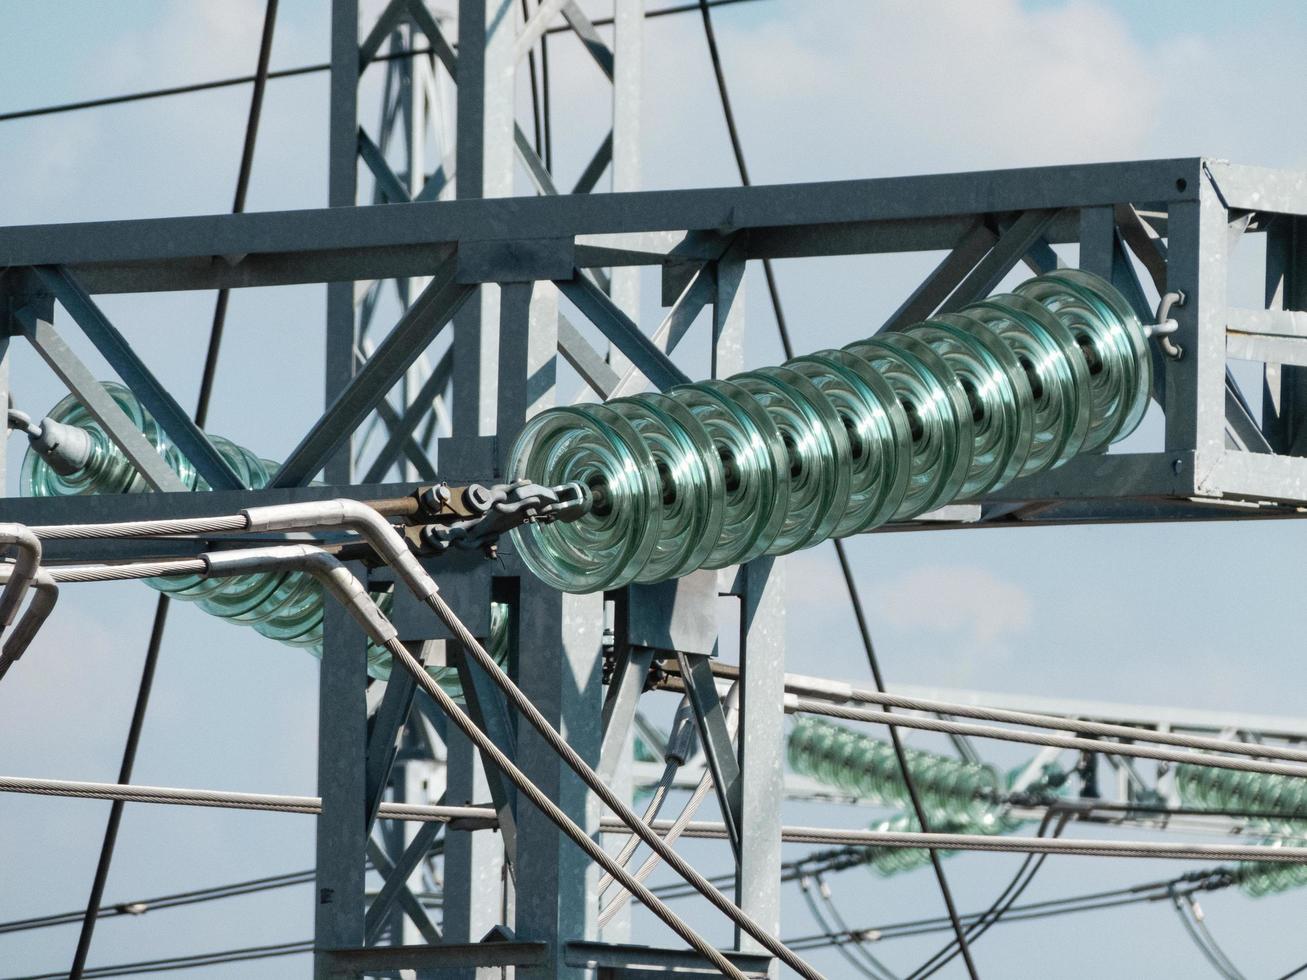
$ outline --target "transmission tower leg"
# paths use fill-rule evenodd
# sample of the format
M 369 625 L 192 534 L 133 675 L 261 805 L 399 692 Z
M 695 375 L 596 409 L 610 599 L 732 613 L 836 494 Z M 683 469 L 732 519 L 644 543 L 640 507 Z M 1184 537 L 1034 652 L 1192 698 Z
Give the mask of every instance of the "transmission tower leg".
M 734 590 L 741 600 L 739 757 L 742 793 L 741 845 L 736 884 L 736 903 L 771 933 L 780 932 L 781 802 L 784 795 L 782 759 L 784 755 L 784 695 L 785 649 L 784 570 L 781 561 L 761 558 L 739 569 Z M 763 947 L 737 930 L 736 945 L 741 951 L 760 952 Z M 770 976 L 779 976 L 779 963 L 773 959 Z
M 366 819 L 366 751 L 367 729 L 366 679 L 366 637 L 341 604 L 329 603 L 325 606 L 323 654 L 319 680 L 318 789 L 323 809 L 317 820 L 315 914 L 315 979 L 322 980 L 332 975 L 325 950 L 363 946 L 364 942 L 365 857 L 368 838 Z
M 784 795 L 782 759 L 784 755 L 785 573 L 783 560 L 766 558 L 739 567 L 731 579 L 725 571 L 721 576 L 722 591 L 739 597 L 740 707 L 737 748 L 742 790 L 739 858 L 736 877 L 736 903 L 774 935 L 780 928 L 781 804 Z M 743 370 L 745 291 L 743 261 L 725 258 L 717 263 L 713 300 L 712 375 L 722 377 Z M 757 953 L 762 947 L 737 929 L 736 948 Z M 773 959 L 769 975 L 779 977 L 779 964 Z
M 514 43 L 516 35 L 516 9 L 508 0 L 459 0 L 458 49 L 456 192 L 458 200 L 510 196 L 513 192 L 514 158 Z M 499 286 L 486 284 L 466 303 L 455 318 L 453 425 L 457 435 L 486 436 L 495 434 L 498 346 Z
M 491 928 L 500 923 L 503 903 L 503 883 L 504 851 L 500 834 L 484 831 L 457 831 L 449 830 L 445 849 L 444 880 L 442 892 L 444 915 L 444 941 L 451 943 L 478 942 Z M 491 799 L 487 778 L 480 758 L 469 740 L 451 725 L 447 730 L 447 800 L 453 803 L 479 805 Z M 475 970 L 469 970 L 463 976 L 475 978 Z
M 328 200 L 329 207 L 353 207 L 356 202 L 357 180 L 357 91 L 359 75 L 358 34 L 359 13 L 357 0 L 333 0 L 331 53 Z M 355 320 L 353 283 L 345 281 L 327 284 L 325 404 L 330 405 L 354 375 Z M 352 438 L 329 461 L 325 470 L 327 480 L 338 485 L 352 482 L 351 461 Z
M 598 765 L 601 740 L 602 690 L 601 686 L 603 594 L 563 595 L 532 579 L 522 579 L 519 628 L 532 653 L 519 661 L 519 682 L 523 690 L 580 755 L 591 765 Z M 545 966 L 517 970 L 520 980 L 551 980 L 584 976 L 584 971 L 566 968 L 563 960 L 567 940 L 596 938 L 598 869 L 556 826 L 531 806 L 518 809 L 518 861 L 516 885 L 516 931 L 519 938 L 548 942 L 551 953 Z M 545 793 L 590 834 L 598 830 L 598 803 L 557 754 L 526 724 L 518 724 L 518 763 Z
M 640 119 L 642 96 L 643 65 L 644 0 L 614 0 L 612 147 L 612 191 L 637 191 L 641 185 Z M 614 268 L 611 272 L 611 297 L 616 305 L 636 322 L 640 321 L 640 280 L 643 270 L 636 266 Z M 629 360 L 610 345 L 609 363 L 620 377 L 630 367 Z

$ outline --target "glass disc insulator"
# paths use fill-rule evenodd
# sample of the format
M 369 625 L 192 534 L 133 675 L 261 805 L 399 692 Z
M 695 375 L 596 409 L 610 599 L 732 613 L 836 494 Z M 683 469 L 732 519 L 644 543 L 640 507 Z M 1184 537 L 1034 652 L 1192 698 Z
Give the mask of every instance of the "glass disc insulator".
M 1030 453 L 1018 475 L 1026 476 L 1058 466 L 1079 452 L 1089 428 L 1088 370 L 1079 347 L 1062 321 L 1034 300 L 1012 294 L 1003 294 L 963 307 L 959 312 L 982 324 L 1010 347 L 1027 379 L 1032 395 L 1034 438 Z
M 790 360 L 785 366 L 805 376 L 830 402 L 840 419 L 850 446 L 850 480 L 847 508 L 831 534 L 836 538 L 869 530 L 887 521 L 898 507 L 907 488 L 911 463 L 910 437 L 907 416 L 889 384 L 863 359 L 842 350 L 828 350 Z
M 59 475 L 34 449 L 28 448 L 21 465 L 19 493 L 23 496 L 68 496 L 101 493 L 145 492 L 149 486 L 76 395 L 70 394 L 57 403 L 46 416 L 56 421 L 83 429 L 91 439 L 91 453 L 86 465 L 69 475 Z M 196 472 L 130 390 L 117 382 L 104 382 L 103 387 L 137 428 L 156 449 L 186 486 L 195 487 L 198 480 Z
M 548 487 L 576 481 L 589 488 L 594 498 L 590 511 L 574 522 L 532 523 L 513 529 L 513 538 L 524 561 L 535 574 L 552 587 L 571 592 L 589 592 L 626 585 L 642 571 L 661 533 L 661 490 L 653 458 L 641 435 L 619 414 L 603 405 L 553 408 L 530 418 L 514 446 L 510 468 L 512 479 L 528 479 Z
M 940 358 L 922 342 L 901 344 L 890 338 L 904 339 L 900 334 L 884 334 L 847 345 L 845 350 L 866 360 L 892 387 L 908 419 L 911 467 L 908 488 L 892 518 L 899 520 L 911 518 L 943 504 L 961 487 L 968 465 L 961 448 L 964 444 L 969 455 L 971 440 L 969 409 L 957 410 L 946 385 L 951 374 Z M 926 347 L 926 352 L 939 371 L 932 371 L 920 356 L 920 347 Z M 959 384 L 957 395 L 966 403 Z
M 786 554 L 829 538 L 847 506 L 851 472 L 849 443 L 842 421 L 830 401 L 805 376 L 786 367 L 768 367 L 734 376 L 731 381 L 761 404 L 778 427 L 786 449 L 791 489 L 786 516 L 768 554 Z
M 644 568 L 636 577 L 636 582 L 656 582 L 682 575 L 701 567 L 718 541 L 725 515 L 725 495 L 721 462 L 710 436 L 694 414 L 676 400 L 661 394 L 643 394 L 608 402 L 606 406 L 622 415 L 641 434 L 653 458 L 659 484 L 662 531 Z
M 959 496 L 965 498 L 980 496 L 1013 479 L 1029 452 L 1033 436 L 1033 411 L 1028 384 L 1015 359 L 996 337 L 990 336 L 988 345 L 975 333 L 970 333 L 951 319 L 958 315 L 942 314 L 936 318 L 907 327 L 906 332 L 929 344 L 952 369 L 961 383 L 971 409 L 974 437 L 971 465 Z M 1001 351 L 1007 361 L 1002 361 L 991 348 Z
M 1015 292 L 1040 302 L 1066 324 L 1081 347 L 1088 369 L 1093 416 L 1084 451 L 1097 451 L 1133 432 L 1146 411 L 1152 385 L 1151 355 L 1142 325 L 1118 290 L 1100 277 L 1080 270 L 1065 269 L 1039 276 L 1020 285 Z
M 780 433 L 770 416 L 756 401 L 729 382 L 710 380 L 673 388 L 667 394 L 691 412 L 706 429 L 721 462 L 725 503 L 722 528 L 702 568 L 719 568 L 757 558 L 771 545 L 786 515 L 790 490 L 788 461 Z

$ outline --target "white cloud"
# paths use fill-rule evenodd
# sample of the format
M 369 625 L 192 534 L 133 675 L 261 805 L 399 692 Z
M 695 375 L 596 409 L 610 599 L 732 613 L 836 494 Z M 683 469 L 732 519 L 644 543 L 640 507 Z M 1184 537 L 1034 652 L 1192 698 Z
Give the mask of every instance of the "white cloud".
M 981 567 L 958 565 L 930 565 L 917 568 L 891 580 L 873 593 L 879 617 L 895 628 L 956 639 L 966 654 L 1006 652 L 1008 644 L 1030 630 L 1034 601 L 1024 588 Z

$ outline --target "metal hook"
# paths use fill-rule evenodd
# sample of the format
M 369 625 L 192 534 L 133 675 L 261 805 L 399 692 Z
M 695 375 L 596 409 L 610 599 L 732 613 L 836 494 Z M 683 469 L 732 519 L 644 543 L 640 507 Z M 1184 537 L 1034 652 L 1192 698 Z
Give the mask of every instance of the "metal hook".
M 1159 346 L 1168 357 L 1178 360 L 1183 356 L 1183 348 L 1172 340 L 1170 335 L 1175 333 L 1179 327 L 1178 322 L 1169 317 L 1171 309 L 1176 306 L 1183 306 L 1185 302 L 1184 292 L 1178 291 L 1169 291 L 1162 296 L 1155 317 L 1155 324 L 1145 325 L 1145 335 L 1157 338 Z

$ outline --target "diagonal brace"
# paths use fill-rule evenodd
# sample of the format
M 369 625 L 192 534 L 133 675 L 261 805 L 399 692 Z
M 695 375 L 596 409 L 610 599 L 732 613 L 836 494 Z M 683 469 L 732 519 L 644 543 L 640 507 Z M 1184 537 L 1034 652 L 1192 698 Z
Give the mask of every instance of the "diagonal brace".
M 419 28 L 426 36 L 436 56 L 442 63 L 452 78 L 457 80 L 457 60 L 454 50 L 445 38 L 435 18 L 428 9 L 424 0 L 408 0 L 410 14 Z
M 390 0 L 361 45 L 359 52 L 359 66 L 360 72 L 369 65 L 376 56 L 385 40 L 392 30 L 397 27 L 407 12 L 408 0 Z
M 50 290 L 96 348 L 132 391 L 210 488 L 216 490 L 247 489 L 230 465 L 193 421 L 144 364 L 122 334 L 113 325 L 76 280 L 63 267 L 43 266 L 35 269 L 37 277 Z
M 990 293 L 1042 237 L 1045 230 L 1060 210 L 1056 208 L 1031 209 L 1022 213 L 1000 237 L 985 257 L 980 260 L 971 272 L 940 307 L 940 312 L 951 312 Z
M 437 269 L 428 285 L 404 314 L 364 367 L 359 371 L 286 460 L 270 483 L 273 488 L 305 485 L 322 467 L 330 455 L 344 443 L 399 379 L 417 357 L 433 340 L 475 290 L 474 286 L 456 282 L 456 258 L 451 254 Z
M 410 203 L 411 197 L 393 170 L 385 160 L 381 150 L 360 125 L 358 132 L 358 154 L 373 175 L 382 196 L 388 203 Z
M 978 218 L 961 237 L 950 252 L 887 320 L 880 330 L 890 331 L 928 318 L 993 246 L 997 237 L 982 218 Z
M 445 352 L 402 415 L 390 426 L 388 439 L 365 475 L 362 482 L 367 483 L 380 482 L 385 472 L 395 461 L 403 447 L 412 444 L 411 437 L 413 432 L 431 410 L 434 403 L 448 383 L 452 369 L 452 348 Z
M 447 647 L 455 661 L 467 706 L 468 713 L 479 728 L 491 738 L 499 749 L 511 758 L 516 752 L 516 737 L 506 698 L 490 679 L 482 667 L 470 658 L 456 641 L 448 641 Z M 516 837 L 516 790 L 490 756 L 483 754 L 485 774 L 498 817 L 505 859 L 511 874 L 517 866 Z
M 578 269 L 572 279 L 556 281 L 558 287 L 600 330 L 659 390 L 666 390 L 676 385 L 690 383 L 690 378 L 673 363 L 661 349 L 604 293 Z
M 729 838 L 738 862 L 740 856 L 743 813 L 741 771 L 735 746 L 732 742 L 711 670 L 709 656 L 682 653 L 678 651 L 677 655 L 687 698 L 692 709 Z
M 439 944 L 442 938 L 440 930 L 430 919 L 425 909 L 409 889 L 407 880 L 413 871 L 430 851 L 436 836 L 443 825 L 432 822 L 423 825 L 395 865 L 391 863 L 374 839 L 368 840 L 368 856 L 375 868 L 386 877 L 386 883 L 371 904 L 365 916 L 364 930 L 366 942 L 374 940 L 384 926 L 390 906 L 398 899 L 406 915 L 412 920 L 428 944 Z
M 37 352 L 69 389 L 81 402 L 132 464 L 147 484 L 158 491 L 185 492 L 189 490 L 87 367 L 66 344 L 48 320 L 30 307 L 24 307 L 15 314 L 24 334 Z
M 365 795 L 369 828 L 374 822 L 385 791 L 398 750 L 398 736 L 406 723 L 415 697 L 416 682 L 410 674 L 397 672 L 387 681 L 380 705 L 368 724 L 365 781 Z
M 614 53 L 600 36 L 594 25 L 574 0 L 569 0 L 562 7 L 563 16 L 609 80 L 613 81 L 615 62 Z

